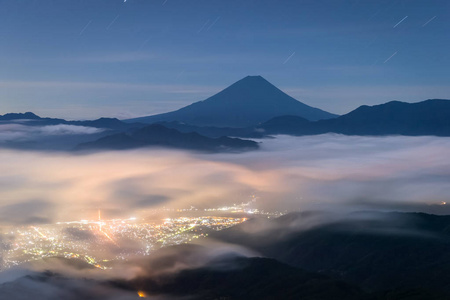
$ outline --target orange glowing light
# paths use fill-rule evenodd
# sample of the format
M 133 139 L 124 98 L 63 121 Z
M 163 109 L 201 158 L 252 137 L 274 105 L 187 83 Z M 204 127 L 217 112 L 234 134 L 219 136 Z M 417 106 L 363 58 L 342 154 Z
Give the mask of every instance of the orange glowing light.
M 139 297 L 143 298 L 147 297 L 146 293 L 142 291 L 138 291 L 137 294 L 138 292 Z
M 39 235 L 45 239 L 47 239 L 47 237 L 41 232 L 40 232 L 38 228 L 34 227 L 33 228 Z
M 99 231 L 101 232 L 113 243 L 117 246 L 120 246 L 115 242 L 117 241 L 113 241 L 115 240 L 109 236 L 105 231 Z

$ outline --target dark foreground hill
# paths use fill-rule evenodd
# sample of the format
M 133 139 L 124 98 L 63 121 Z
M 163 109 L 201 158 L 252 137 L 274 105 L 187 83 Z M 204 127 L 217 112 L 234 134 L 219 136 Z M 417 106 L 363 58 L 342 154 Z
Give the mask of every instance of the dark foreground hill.
M 77 262 L 59 266 L 62 273 L 52 271 L 36 272 L 0 285 L 0 300 L 20 300 L 24 299 L 47 300 L 72 299 L 73 300 L 96 299 L 139 299 L 138 292 L 141 296 L 153 299 L 178 300 L 184 299 L 203 300 L 225 299 L 230 300 L 262 300 L 285 299 L 324 300 L 379 300 L 448 299 L 448 294 L 439 289 L 431 290 L 421 285 L 408 289 L 395 289 L 371 292 L 332 276 L 319 272 L 306 271 L 269 258 L 243 257 L 232 252 L 224 253 L 209 261 L 201 245 L 180 245 L 158 250 L 150 256 L 131 264 L 138 263 L 139 274 L 131 279 L 112 278 L 103 280 L 101 273 L 95 274 L 95 270 L 82 267 Z M 206 264 L 194 266 L 203 260 Z M 89 278 L 89 272 L 93 272 L 93 278 Z M 280 251 L 287 250 L 281 247 Z
M 81 144 L 77 146 L 76 150 L 119 150 L 132 149 L 144 147 L 166 147 L 170 148 L 194 150 L 212 152 L 237 152 L 241 151 L 254 150 L 258 148 L 258 143 L 253 141 L 227 137 L 213 138 L 206 137 L 194 132 L 186 133 L 182 133 L 174 129 L 168 128 L 158 124 L 154 124 L 136 130 L 130 133 L 119 133 L 103 137 L 95 141 Z
M 222 257 L 210 263 L 204 267 L 183 270 L 179 272 L 162 274 L 157 276 L 144 276 L 138 277 L 128 282 L 117 283 L 117 286 L 133 287 L 131 288 L 144 291 L 149 295 L 168 295 L 182 297 L 189 297 L 189 299 L 217 299 L 250 300 L 289 299 L 321 299 L 325 300 L 332 299 L 363 299 L 366 295 L 359 288 L 338 280 L 333 279 L 327 276 L 305 271 L 281 263 L 273 259 L 261 258 L 229 257 Z
M 353 300 L 367 299 L 368 294 L 362 292 L 359 288 L 327 276 L 305 271 L 283 264 L 272 259 L 261 258 L 225 257 L 216 260 L 203 267 L 189 268 L 161 274 L 144 274 L 129 280 L 91 280 L 81 277 L 69 277 L 53 272 L 34 273 L 0 285 L 0 300 L 20 300 L 24 299 L 49 300 L 69 299 L 73 300 L 124 299 L 139 299 L 138 290 L 143 295 L 148 295 L 150 299 L 180 299 L 205 300 L 210 299 L 249 300 L 293 299 L 316 300 L 323 300 L 342 299 Z
M 132 122 L 152 123 L 161 122 L 171 122 L 176 121 L 198 126 L 231 127 L 246 127 L 256 125 L 277 116 L 288 115 L 286 114 L 300 116 L 309 120 L 316 120 L 333 118 L 337 116 L 324 111 L 304 104 L 289 96 L 260 76 L 247 76 L 215 95 L 203 101 L 199 101 L 175 111 L 157 115 L 126 120 Z
M 450 295 L 450 226 L 450 216 L 439 216 L 420 213 L 370 213 L 352 214 L 338 220 L 330 219 L 324 223 L 318 222 L 322 217 L 325 221 L 328 217 L 313 213 L 309 214 L 294 214 L 286 215 L 265 225 L 265 230 L 252 234 L 259 225 L 255 221 L 216 233 L 214 237 L 227 242 L 240 244 L 260 252 L 265 256 L 273 258 L 293 266 L 327 275 L 356 285 L 367 291 L 378 293 L 389 291 L 413 291 L 424 293 L 434 293 Z M 435 299 L 433 298 L 416 298 L 420 299 Z

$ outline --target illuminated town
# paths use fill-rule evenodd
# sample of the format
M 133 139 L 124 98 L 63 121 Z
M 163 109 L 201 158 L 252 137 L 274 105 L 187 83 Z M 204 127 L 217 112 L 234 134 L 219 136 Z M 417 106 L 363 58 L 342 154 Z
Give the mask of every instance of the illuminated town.
M 156 214 L 164 212 L 169 212 L 175 215 L 169 218 L 152 218 L 102 219 L 100 209 L 96 220 L 84 220 L 52 224 L 5 228 L 2 232 L 3 253 L 0 268 L 2 270 L 25 263 L 51 257 L 60 257 L 80 259 L 98 268 L 107 269 L 114 261 L 127 259 L 131 257 L 148 255 L 154 250 L 167 246 L 188 243 L 206 237 L 212 231 L 217 231 L 234 226 L 246 221 L 251 217 L 276 217 L 283 214 L 279 212 L 271 213 L 252 208 L 257 199 L 254 198 L 249 202 L 231 206 L 200 210 L 193 207 L 186 209 L 163 209 L 152 211 Z

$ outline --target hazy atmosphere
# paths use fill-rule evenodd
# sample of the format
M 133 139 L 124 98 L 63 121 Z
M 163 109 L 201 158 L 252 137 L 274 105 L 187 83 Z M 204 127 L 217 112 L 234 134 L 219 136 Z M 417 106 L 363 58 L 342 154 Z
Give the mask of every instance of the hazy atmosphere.
M 143 298 L 157 300 L 263 300 L 286 299 L 319 300 L 450 300 L 450 38 L 449 0 L 95 0 L 0 0 L 0 300 L 130 300 Z
M 77 119 L 89 119 L 104 117 L 130 118 L 169 111 L 206 98 L 246 75 L 261 75 L 297 99 L 337 114 L 344 114 L 362 104 L 378 104 L 393 100 L 412 102 L 435 98 L 447 98 L 450 91 L 448 74 L 450 46 L 448 36 L 450 21 L 447 17 L 450 5 L 446 0 L 416 0 L 336 1 L 332 0 L 278 1 L 272 0 L 256 1 L 112 0 L 91 1 L 87 0 L 73 1 L 5 1 L 0 1 L 2 9 L 0 13 L 0 98 L 9 100 L 1 105 L 2 113 L 32 111 L 43 116 Z
M 450 149 L 450 139 L 434 137 L 351 137 L 339 135 L 321 135 L 301 138 L 284 136 L 262 141 L 262 149 L 255 153 L 231 154 L 200 154 L 161 150 L 140 150 L 79 155 L 36 153 L 1 150 L 3 171 L 0 178 L 2 205 L 0 209 L 1 222 L 8 225 L 44 223 L 94 218 L 100 208 L 104 213 L 104 217 L 126 217 L 139 216 L 148 209 L 165 207 L 182 208 L 208 208 L 244 202 L 256 194 L 259 207 L 282 210 L 303 210 L 326 209 L 360 210 L 369 209 L 420 210 L 442 214 L 449 213 L 446 205 L 440 205 L 448 199 L 450 170 L 446 157 Z

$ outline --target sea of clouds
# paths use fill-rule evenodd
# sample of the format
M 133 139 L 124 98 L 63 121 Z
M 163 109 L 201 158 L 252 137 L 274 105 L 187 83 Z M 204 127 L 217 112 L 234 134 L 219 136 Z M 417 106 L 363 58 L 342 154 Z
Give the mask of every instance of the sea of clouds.
M 441 205 L 448 200 L 450 192 L 450 162 L 447 158 L 450 148 L 450 139 L 435 137 L 405 137 L 401 136 L 369 137 L 334 135 L 299 137 L 280 136 L 274 139 L 261 140 L 261 150 L 237 154 L 209 154 L 159 149 L 148 149 L 101 152 L 81 155 L 62 152 L 0 150 L 1 165 L 0 170 L 0 219 L 2 224 L 27 224 L 89 219 L 100 209 L 109 217 L 120 217 L 138 216 L 140 211 L 160 207 L 184 208 L 192 206 L 206 208 L 248 201 L 253 194 L 257 196 L 260 208 L 276 210 L 312 210 L 323 209 L 362 210 L 367 209 L 421 211 L 445 214 L 449 212 L 448 205 Z

